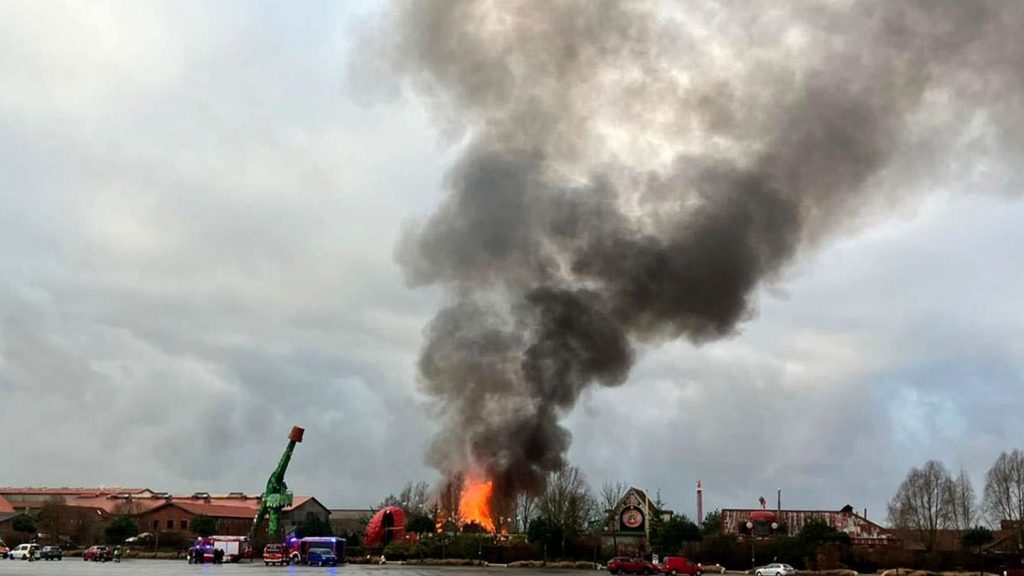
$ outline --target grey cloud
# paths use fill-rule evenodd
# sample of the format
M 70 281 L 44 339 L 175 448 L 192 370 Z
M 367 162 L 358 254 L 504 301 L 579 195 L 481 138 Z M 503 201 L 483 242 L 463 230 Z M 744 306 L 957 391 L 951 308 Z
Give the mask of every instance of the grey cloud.
M 1024 15 L 1014 3 L 906 3 L 863 6 L 788 4 L 760 20 L 742 4 L 625 4 L 613 2 L 450 2 L 396 4 L 392 33 L 380 41 L 412 88 L 432 104 L 441 125 L 462 128 L 468 137 L 450 174 L 450 194 L 432 216 L 409 231 L 397 253 L 412 283 L 440 283 L 458 303 L 440 313 L 428 332 L 421 364 L 422 388 L 447 405 L 448 429 L 434 446 L 433 463 L 444 473 L 474 465 L 498 480 L 502 496 L 543 486 L 543 474 L 561 463 L 568 431 L 556 424 L 591 383 L 622 384 L 634 362 L 633 344 L 682 336 L 697 344 L 729 336 L 754 313 L 756 289 L 782 272 L 798 252 L 855 225 L 889 205 L 906 202 L 915 188 L 902 179 L 911 172 L 892 165 L 913 142 L 913 115 L 941 93 L 957 109 L 986 119 L 997 140 L 1017 141 L 1020 111 L 1004 105 L 1018 96 L 1021 75 L 1011 67 L 1022 51 L 1015 30 Z M 460 327 L 475 325 L 474 312 L 488 324 L 501 317 L 502 344 L 491 375 L 478 348 Z M 518 436 L 505 434 L 510 416 L 493 405 L 511 405 L 516 423 L 525 418 L 550 435 L 548 447 L 526 454 L 518 450 Z M 728 42 L 735 74 L 701 77 L 716 62 L 716 40 Z M 636 160 L 628 149 L 648 138 L 660 143 L 662 159 Z M 653 128 L 646 117 L 622 113 L 639 102 L 664 121 Z M 966 129 L 971 121 L 960 114 L 945 121 Z M 525 479 L 508 478 L 520 468 L 539 472 Z M 458 328 L 445 322 L 454 309 L 460 310 Z M 1018 87 L 1002 95 L 997 87 L 1009 83 Z M 439 361 L 438 349 L 456 358 Z
M 417 186 L 440 177 L 421 113 L 412 108 L 374 112 L 354 107 L 338 91 L 345 53 L 333 16 L 311 8 L 274 16 L 248 7 L 153 4 L 136 9 L 98 3 L 60 19 L 29 5 L 10 6 L 0 28 L 0 72 L 13 82 L 0 98 L 0 224 L 0 434 L 11 440 L 3 484 L 132 484 L 177 491 L 260 490 L 292 424 L 307 426 L 306 443 L 293 462 L 294 488 L 332 505 L 366 505 L 378 497 L 381 477 L 422 478 L 430 473 L 421 463 L 431 425 L 411 383 L 419 332 L 435 296 L 407 291 L 388 256 L 403 219 L 422 203 Z M 380 167 L 405 155 L 427 159 L 400 172 Z M 385 150 L 402 133 L 402 149 Z
M 709 505 L 739 505 L 781 486 L 788 501 L 814 507 L 851 503 L 878 511 L 906 468 L 932 456 L 977 475 L 1019 436 L 1020 294 L 1017 205 L 949 195 L 961 189 L 1014 190 L 1022 120 L 1006 95 L 1019 93 L 1016 3 L 880 4 L 853 15 L 840 5 L 791 4 L 754 13 L 729 2 L 647 9 L 644 4 L 557 3 L 548 13 L 522 2 L 514 28 L 468 4 L 406 4 L 434 32 L 374 37 L 396 41 L 399 54 L 422 50 L 430 65 L 404 56 L 398 63 L 423 98 L 359 109 L 378 90 L 346 94 L 345 66 L 361 65 L 364 85 L 390 92 L 385 55 L 347 52 L 354 31 L 372 19 L 308 7 L 262 14 L 247 5 L 153 4 L 135 8 L 91 3 L 58 20 L 32 4 L 11 4 L 0 28 L 0 143 L 0 436 L 28 441 L 5 443 L 4 484 L 136 484 L 177 491 L 259 489 L 292 423 L 309 429 L 290 471 L 290 486 L 336 506 L 368 506 L 409 479 L 431 479 L 436 469 L 479 462 L 508 471 L 506 486 L 534 486 L 565 457 L 582 466 L 596 483 L 604 476 L 662 490 L 673 508 L 686 510 L 697 476 L 709 484 Z M 714 233 L 733 241 L 750 266 L 728 280 L 741 296 L 707 314 L 637 279 L 645 274 L 656 285 L 723 273 L 692 243 Z M 964 425 L 956 442 L 901 435 L 887 408 L 903 396 L 954 414 Z M 763 211 L 720 201 L 746 197 L 749 190 L 780 219 L 796 218 L 800 232 L 780 237 L 758 229 Z M 773 441 L 771 412 L 788 410 L 810 415 Z M 749 467 L 763 457 L 780 461 L 768 478 L 751 478 Z M 831 172 L 837 156 L 852 150 L 859 162 Z M 900 219 L 875 228 L 877 213 L 893 208 Z M 706 300 L 721 296 L 698 283 L 687 291 Z M 487 421 L 459 417 L 472 407 L 487 411 Z M 921 206 L 908 202 L 936 188 L 944 190 Z M 98 465 L 90 455 L 99 445 L 112 457 Z M 829 110 L 857 119 L 851 132 Z M 749 235 L 735 235 L 734 222 L 750 222 Z M 880 52 L 888 59 L 880 72 L 869 66 Z M 485 393 L 462 395 L 448 380 Z M 862 234 L 836 241 L 836 227 Z M 663 342 L 682 335 L 704 345 Z M 823 149 L 826 137 L 849 145 Z M 807 130 L 806 115 L 827 131 Z

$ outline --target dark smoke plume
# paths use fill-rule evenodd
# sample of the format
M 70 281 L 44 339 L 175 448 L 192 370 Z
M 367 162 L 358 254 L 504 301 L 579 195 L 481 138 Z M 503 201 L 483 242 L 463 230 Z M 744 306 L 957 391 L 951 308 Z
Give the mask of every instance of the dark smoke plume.
M 450 302 L 428 326 L 420 366 L 424 390 L 438 400 L 447 424 L 432 446 L 430 462 L 444 473 L 477 467 L 496 480 L 499 497 L 543 488 L 548 473 L 562 465 L 571 436 L 558 422 L 590 385 L 616 386 L 626 382 L 639 344 L 678 337 L 698 343 L 728 336 L 753 315 L 755 289 L 776 277 L 790 260 L 828 235 L 860 226 L 867 218 L 942 180 L 970 181 L 967 168 L 1020 153 L 1024 3 L 957 0 L 771 3 L 728 2 L 618 2 L 599 0 L 420 1 L 398 4 L 386 35 L 391 62 L 430 106 L 448 134 L 460 139 L 461 156 L 449 174 L 450 195 L 430 218 L 409 228 L 397 255 L 413 284 L 442 284 Z

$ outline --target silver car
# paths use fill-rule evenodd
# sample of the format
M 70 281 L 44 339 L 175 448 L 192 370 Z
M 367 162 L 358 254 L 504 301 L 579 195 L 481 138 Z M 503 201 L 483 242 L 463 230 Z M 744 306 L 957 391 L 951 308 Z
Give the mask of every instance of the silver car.
M 797 570 L 788 564 L 780 563 L 773 563 L 756 569 L 755 576 L 793 576 L 797 574 Z

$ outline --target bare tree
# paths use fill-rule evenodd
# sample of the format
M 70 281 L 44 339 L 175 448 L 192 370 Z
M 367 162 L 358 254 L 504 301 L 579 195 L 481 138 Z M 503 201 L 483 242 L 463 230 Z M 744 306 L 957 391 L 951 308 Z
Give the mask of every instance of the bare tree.
M 971 481 L 962 467 L 959 474 L 956 478 L 951 478 L 946 484 L 946 498 L 948 505 L 947 527 L 957 530 L 965 531 L 974 527 L 978 519 L 978 513 L 976 503 L 976 496 Z
M 526 533 L 530 521 L 537 516 L 537 507 L 538 498 L 531 494 L 523 492 L 516 496 L 515 501 L 515 511 L 517 530 Z
M 603 512 L 607 515 L 609 520 L 614 516 L 615 508 L 626 494 L 628 490 L 628 485 L 624 482 L 620 481 L 614 482 L 606 480 L 602 485 L 599 495 L 599 504 Z
M 82 545 L 94 543 L 98 537 L 99 529 L 99 523 L 95 509 L 80 507 L 72 507 L 65 510 L 69 517 L 68 521 L 69 531 L 73 542 Z
M 949 506 L 947 489 L 951 479 L 944 465 L 936 460 L 930 460 L 921 468 L 912 468 L 889 503 L 888 512 L 890 523 L 896 527 L 916 531 L 927 550 L 934 549 L 937 531 L 948 524 Z
M 442 527 L 444 531 L 448 531 L 457 530 L 461 523 L 460 504 L 461 495 L 466 481 L 465 474 L 461 472 L 455 472 L 448 477 L 445 481 L 438 496 L 441 519 L 443 520 Z
M 43 504 L 37 517 L 39 530 L 49 534 L 54 541 L 59 541 L 60 536 L 69 535 L 67 514 L 64 513 L 65 507 L 62 499 L 56 496 L 49 499 Z
M 603 513 L 603 520 L 606 530 L 611 530 L 613 542 L 613 548 L 616 554 L 618 553 L 617 535 L 619 526 L 616 514 L 616 508 L 621 501 L 625 496 L 629 488 L 625 482 L 620 481 L 614 482 L 607 480 L 602 485 L 599 496 L 599 504 Z
M 562 533 L 561 543 L 563 556 L 567 539 L 572 538 L 583 532 L 597 514 L 597 502 L 592 495 L 586 482 L 585 475 L 580 469 L 574 466 L 564 466 L 550 476 L 546 489 L 538 501 L 538 513 Z
M 1020 538 L 1024 520 L 1024 454 L 1019 450 L 1015 449 L 1009 453 L 1003 452 L 986 474 L 986 483 L 984 493 L 984 507 L 992 523 L 997 526 L 1003 519 L 1014 523 L 1018 530 L 1018 538 Z
M 398 495 L 390 495 L 384 500 L 383 505 L 398 506 L 411 513 L 423 513 L 427 510 L 430 498 L 429 493 L 430 489 L 428 483 L 424 482 L 418 482 L 414 483 L 410 481 L 406 484 Z

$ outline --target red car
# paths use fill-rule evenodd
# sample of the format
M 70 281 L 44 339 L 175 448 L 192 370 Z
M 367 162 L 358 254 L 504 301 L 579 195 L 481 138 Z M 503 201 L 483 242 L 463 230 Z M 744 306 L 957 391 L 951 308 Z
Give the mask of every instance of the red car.
M 655 574 L 660 572 L 659 568 L 650 562 L 640 558 L 630 557 L 617 557 L 610 559 L 607 565 L 610 573 L 617 574 Z
M 700 564 L 684 557 L 674 557 L 670 556 L 664 558 L 660 564 L 658 565 L 662 573 L 667 573 L 672 575 L 683 574 L 690 576 L 702 576 L 702 569 Z
M 104 562 L 113 560 L 114 554 L 113 549 L 107 546 L 93 546 L 84 551 L 82 557 L 84 561 L 90 561 Z

